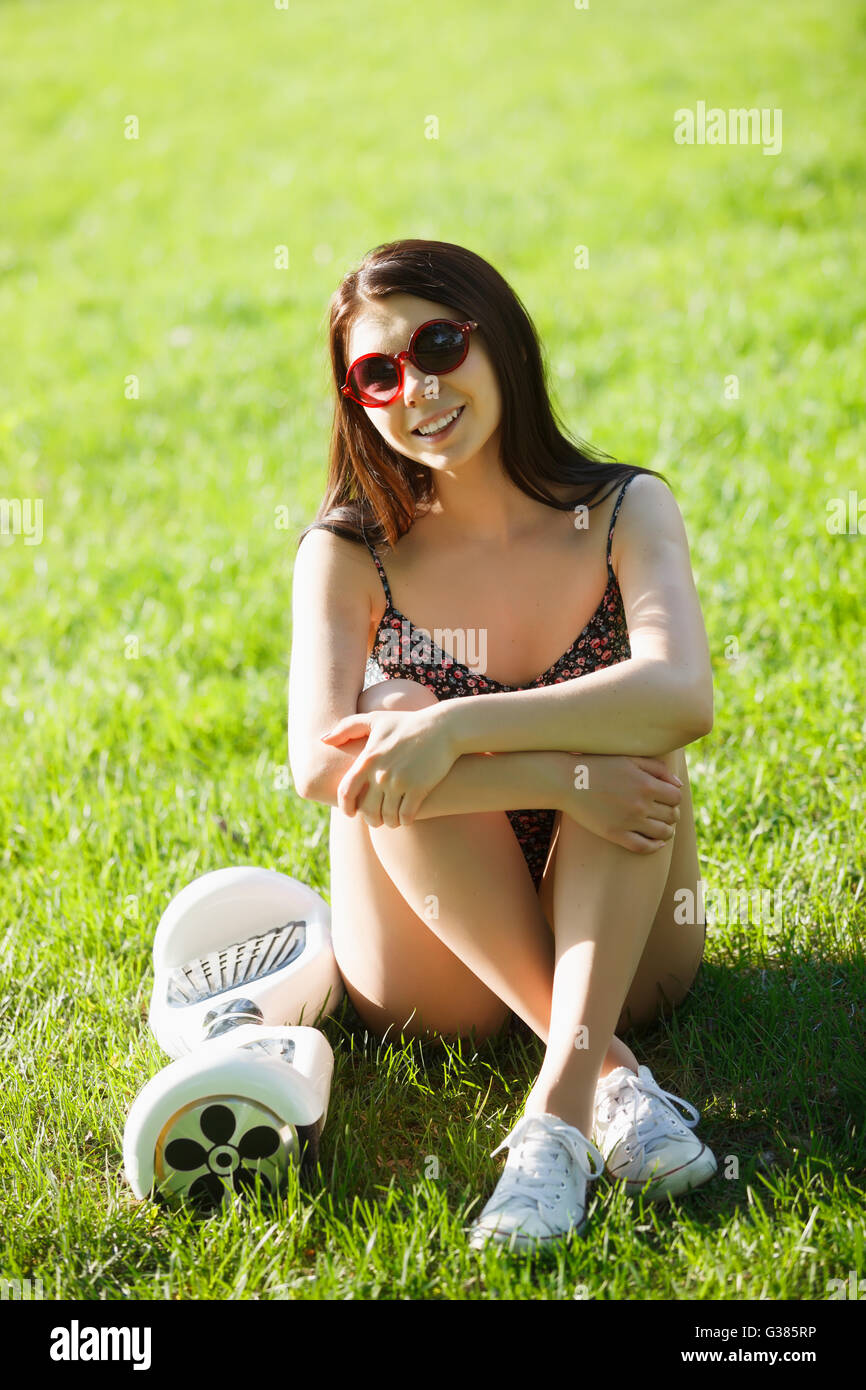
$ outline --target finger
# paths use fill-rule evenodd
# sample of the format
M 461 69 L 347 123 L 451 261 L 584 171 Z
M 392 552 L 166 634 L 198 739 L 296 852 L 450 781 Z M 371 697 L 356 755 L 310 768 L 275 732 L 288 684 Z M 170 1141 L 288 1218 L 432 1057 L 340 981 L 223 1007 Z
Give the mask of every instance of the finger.
M 396 830 L 400 823 L 400 802 L 403 798 L 403 792 L 390 781 L 385 769 L 379 768 L 374 775 L 375 786 L 382 795 L 381 807 L 382 811 L 382 824 L 392 830 Z
M 337 789 L 337 800 L 339 808 L 343 813 L 349 816 L 354 816 L 358 809 L 358 800 L 363 797 L 368 784 L 368 775 L 366 769 L 358 768 L 357 762 L 344 776 Z
M 403 826 L 408 826 L 413 824 L 420 804 L 404 796 L 400 805 L 400 824 Z
M 400 814 L 400 808 L 403 797 L 402 791 L 392 790 L 384 796 L 382 804 L 382 812 L 384 824 L 391 828 L 397 828 L 401 825 Z
M 661 840 L 650 839 L 637 832 L 626 832 L 622 842 L 623 847 L 632 852 L 646 855 L 654 853 L 663 846 L 665 842 Z
M 682 799 L 682 791 L 672 784 L 656 780 L 650 789 L 654 800 L 658 802 L 669 806 L 678 807 Z
M 381 828 L 384 823 L 382 812 L 382 794 L 378 788 L 368 788 L 359 805 L 359 811 L 367 825 L 373 828 Z
M 657 840 L 660 839 L 665 842 L 671 840 L 674 836 L 676 827 L 654 818 L 648 818 L 646 822 L 646 834 Z
M 394 829 L 399 824 L 398 811 L 402 792 L 396 790 L 389 780 L 387 772 L 379 767 L 374 774 L 374 781 L 377 793 L 380 797 L 381 825 Z
M 666 805 L 657 801 L 653 804 L 652 814 L 655 819 L 674 825 L 679 821 L 681 813 L 678 806 L 670 805 Z
M 635 759 L 644 769 L 661 780 L 681 788 L 684 784 L 679 777 L 668 769 L 660 759 L 640 757 Z
M 362 714 L 354 716 L 349 716 L 340 720 L 326 733 L 320 736 L 320 741 L 325 741 L 331 744 L 338 745 L 351 739 L 369 735 L 371 728 L 371 723 L 367 715 Z

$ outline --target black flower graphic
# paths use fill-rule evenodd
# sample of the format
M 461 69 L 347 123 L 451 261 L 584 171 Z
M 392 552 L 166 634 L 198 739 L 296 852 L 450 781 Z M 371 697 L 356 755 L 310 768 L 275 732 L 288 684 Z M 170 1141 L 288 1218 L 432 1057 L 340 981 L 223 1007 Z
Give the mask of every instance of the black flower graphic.
M 221 1204 L 230 1187 L 236 1192 L 252 1192 L 258 1179 L 267 1193 L 273 1192 L 274 1184 L 260 1168 L 242 1166 L 272 1157 L 280 1147 L 280 1134 L 273 1126 L 257 1125 L 249 1129 L 233 1142 L 237 1119 L 231 1108 L 224 1104 L 214 1103 L 207 1106 L 200 1115 L 199 1124 L 204 1143 L 188 1137 L 171 1140 L 165 1147 L 164 1158 L 167 1165 L 182 1173 L 192 1173 L 201 1168 L 208 1169 L 191 1182 L 186 1195 L 195 1206 L 213 1206 Z

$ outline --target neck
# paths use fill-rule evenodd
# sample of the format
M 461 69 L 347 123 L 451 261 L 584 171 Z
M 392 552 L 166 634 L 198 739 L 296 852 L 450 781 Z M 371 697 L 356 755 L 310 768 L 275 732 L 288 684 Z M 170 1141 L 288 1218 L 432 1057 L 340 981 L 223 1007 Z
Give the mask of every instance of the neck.
M 534 528 L 549 509 L 544 503 L 535 501 L 514 484 L 504 472 L 495 439 L 491 440 L 477 455 L 453 468 L 449 466 L 434 470 L 434 499 L 425 515 L 435 519 L 440 538 L 449 538 L 456 543 L 464 542 L 506 547 Z

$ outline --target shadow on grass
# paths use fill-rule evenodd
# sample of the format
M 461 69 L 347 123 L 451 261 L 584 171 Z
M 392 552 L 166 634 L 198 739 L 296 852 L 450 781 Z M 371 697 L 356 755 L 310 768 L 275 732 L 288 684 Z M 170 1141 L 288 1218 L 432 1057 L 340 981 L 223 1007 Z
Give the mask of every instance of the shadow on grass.
M 785 961 L 724 965 L 704 962 L 693 990 L 681 1006 L 651 1028 L 622 1034 L 641 1064 L 649 1065 L 660 1087 L 689 1101 L 701 1113 L 699 1132 L 718 1158 L 718 1177 L 688 1201 L 714 1214 L 743 1205 L 747 1183 L 796 1172 L 805 1164 L 826 1163 L 857 1181 L 866 1174 L 866 1153 L 862 1123 L 866 1070 L 862 1044 L 866 975 L 863 959 L 831 960 L 789 955 Z M 405 1038 L 391 1030 L 383 1040 L 370 1034 L 347 998 L 334 1018 L 323 1023 L 337 1057 L 328 1130 L 323 1138 L 323 1159 L 341 1148 L 340 1135 L 347 1125 L 353 1137 L 355 1178 L 369 1198 L 390 1177 L 411 1186 L 431 1160 L 447 1152 L 448 1185 L 456 1194 L 466 1186 L 486 1185 L 493 1170 L 488 1155 L 515 1122 L 542 1062 L 545 1046 L 524 1022 L 514 1016 L 500 1033 L 476 1046 L 471 1037 L 452 1041 Z
M 623 1035 L 641 1063 L 650 1066 L 660 1087 L 694 1104 L 701 1116 L 699 1133 L 716 1155 L 719 1173 L 704 1188 L 680 1200 L 692 1229 L 716 1233 L 748 1205 L 750 1187 L 776 1210 L 807 1201 L 804 1194 L 829 1190 L 837 1177 L 861 1182 L 865 1171 L 862 1118 L 866 1073 L 862 1047 L 866 971 L 856 952 L 845 961 L 789 956 L 784 962 L 704 964 L 687 1001 L 652 1028 Z M 423 1223 L 445 1210 L 459 1223 L 473 1219 L 498 1180 L 503 1157 L 490 1155 L 516 1121 L 543 1059 L 544 1044 L 516 1017 L 499 1034 L 475 1046 L 471 1038 L 450 1041 L 372 1036 L 346 996 L 334 1015 L 319 1021 L 335 1052 L 335 1071 L 317 1167 L 301 1177 L 301 1203 L 315 1206 L 314 1229 L 372 1230 L 380 1215 L 387 1227 L 395 1210 Z M 101 1231 L 89 1230 L 85 1248 L 100 1253 L 93 1289 L 109 1265 L 156 1274 L 177 1239 L 194 1242 L 195 1220 L 157 1213 L 136 1202 L 138 1213 L 119 1234 L 112 1220 Z M 648 1205 L 601 1180 L 592 1197 L 591 1218 L 598 1232 L 622 1226 L 622 1208 L 628 1206 L 648 1247 L 667 1245 L 672 1219 L 661 1209 L 658 1228 Z M 282 1231 L 290 1228 L 296 1196 L 282 1197 L 273 1210 Z M 295 1256 L 306 1267 L 317 1241 L 311 1233 Z M 92 1281 L 79 1270 L 78 1287 Z

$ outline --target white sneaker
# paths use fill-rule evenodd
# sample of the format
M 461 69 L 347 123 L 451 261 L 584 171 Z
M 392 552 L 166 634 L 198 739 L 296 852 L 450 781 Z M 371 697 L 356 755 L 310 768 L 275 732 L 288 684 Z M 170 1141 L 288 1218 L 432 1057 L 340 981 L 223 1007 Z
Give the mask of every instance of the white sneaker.
M 655 1081 L 649 1068 L 641 1065 L 637 1075 L 627 1067 L 619 1067 L 599 1082 L 596 1091 L 593 1138 L 604 1155 L 606 1170 L 611 1178 L 622 1181 L 630 1196 L 645 1190 L 644 1197 L 650 1201 L 680 1194 L 699 1186 L 710 1179 L 718 1168 L 713 1154 L 692 1131 L 699 1119 L 699 1112 L 686 1101 L 662 1090 Z M 673 1105 L 681 1106 L 691 1114 L 687 1118 L 679 1115 Z
M 548 1246 L 572 1233 L 579 1234 L 586 1226 L 587 1182 L 600 1177 L 604 1169 L 604 1160 L 597 1148 L 577 1129 L 551 1113 L 523 1116 L 493 1154 L 506 1147 L 510 1150 L 505 1167 L 496 1188 L 473 1227 L 469 1239 L 471 1248 L 482 1249 L 490 1239 L 513 1250 L 531 1250 Z M 596 1169 L 592 1171 L 587 1160 L 591 1157 Z

